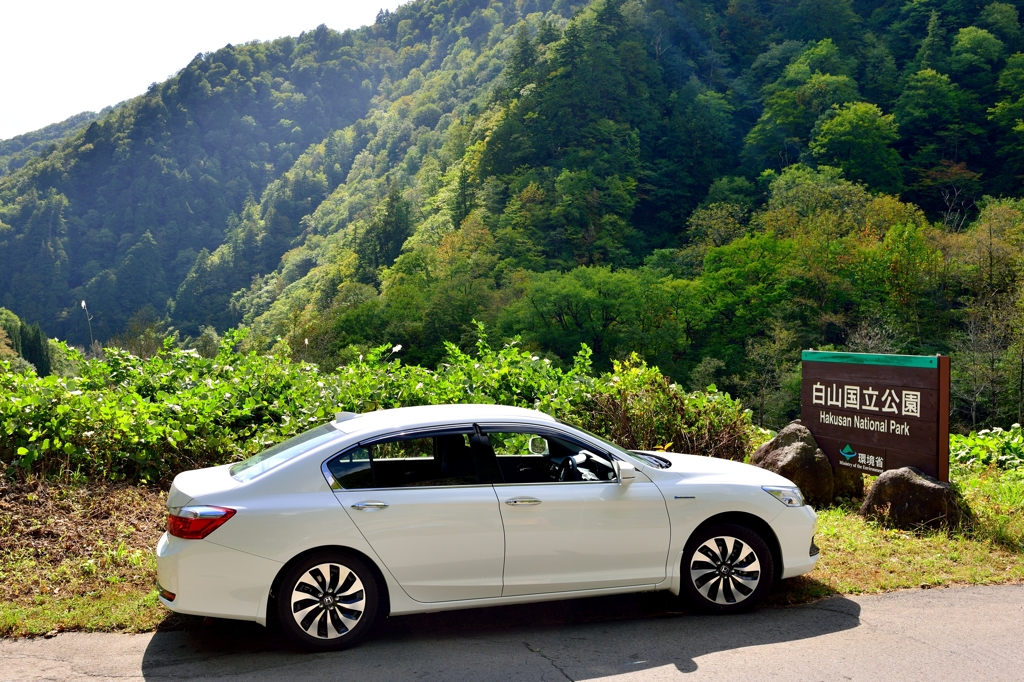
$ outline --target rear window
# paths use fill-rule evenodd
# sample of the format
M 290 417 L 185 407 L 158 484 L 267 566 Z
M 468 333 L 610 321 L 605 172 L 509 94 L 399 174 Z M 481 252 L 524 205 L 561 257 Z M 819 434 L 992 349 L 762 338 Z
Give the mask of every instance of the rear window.
M 314 449 L 337 438 L 341 434 L 330 424 L 325 424 L 298 435 L 232 466 L 229 471 L 233 478 L 242 482 L 248 481 L 304 453 Z

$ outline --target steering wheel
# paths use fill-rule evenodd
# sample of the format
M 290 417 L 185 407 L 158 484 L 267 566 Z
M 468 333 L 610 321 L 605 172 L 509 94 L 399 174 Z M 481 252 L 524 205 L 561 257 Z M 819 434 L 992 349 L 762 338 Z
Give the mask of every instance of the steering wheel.
M 578 466 L 573 456 L 568 456 L 563 459 L 559 468 L 558 478 L 557 480 L 561 482 L 566 481 L 576 481 L 580 480 L 580 475 L 578 470 Z

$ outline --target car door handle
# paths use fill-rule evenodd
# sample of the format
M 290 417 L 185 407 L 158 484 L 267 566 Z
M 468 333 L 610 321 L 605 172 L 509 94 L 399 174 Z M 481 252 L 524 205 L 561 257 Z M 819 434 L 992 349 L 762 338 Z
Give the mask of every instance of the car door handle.
M 519 498 L 512 498 L 505 501 L 505 504 L 512 506 L 529 506 L 541 504 L 541 500 L 529 497 L 521 497 Z
M 386 503 L 378 501 L 362 501 L 351 505 L 352 508 L 363 511 L 379 510 L 387 508 L 389 505 Z

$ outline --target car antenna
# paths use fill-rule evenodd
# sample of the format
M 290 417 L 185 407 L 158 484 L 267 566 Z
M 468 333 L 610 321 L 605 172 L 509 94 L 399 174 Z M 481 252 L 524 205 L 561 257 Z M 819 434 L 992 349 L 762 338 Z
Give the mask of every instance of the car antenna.
M 337 412 L 335 418 L 335 422 L 342 422 L 358 417 L 360 414 L 353 412 L 342 411 L 344 412 Z

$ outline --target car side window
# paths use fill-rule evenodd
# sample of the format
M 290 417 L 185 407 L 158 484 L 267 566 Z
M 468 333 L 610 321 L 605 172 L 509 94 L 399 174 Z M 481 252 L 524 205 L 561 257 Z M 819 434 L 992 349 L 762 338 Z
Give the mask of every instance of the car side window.
M 370 462 L 370 454 L 368 449 L 356 446 L 330 460 L 327 465 L 335 479 L 342 488 L 352 489 L 373 487 L 373 479 Z
M 616 481 L 616 474 L 610 457 L 572 439 L 545 432 L 518 430 L 490 431 L 486 434 L 495 453 L 505 483 L 593 482 Z
M 349 489 L 468 485 L 479 484 L 481 480 L 470 439 L 470 432 L 448 432 L 403 437 L 391 437 L 363 443 L 342 453 L 328 462 L 327 467 L 342 488 Z

